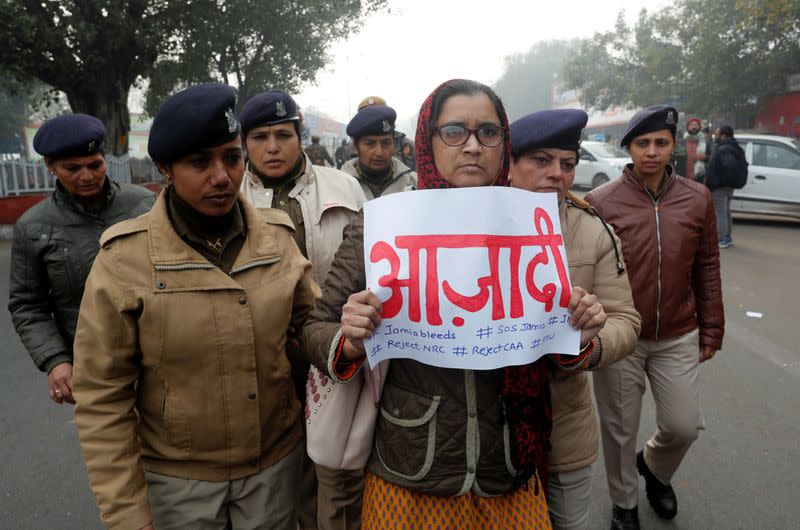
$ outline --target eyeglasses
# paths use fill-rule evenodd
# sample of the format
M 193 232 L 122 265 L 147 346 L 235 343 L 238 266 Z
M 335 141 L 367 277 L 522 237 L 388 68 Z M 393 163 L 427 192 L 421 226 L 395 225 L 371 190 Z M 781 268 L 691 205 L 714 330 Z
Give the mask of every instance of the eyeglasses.
M 505 136 L 503 128 L 495 125 L 485 125 L 475 129 L 471 129 L 462 125 L 454 124 L 450 124 L 435 128 L 436 129 L 442 141 L 447 145 L 453 147 L 457 147 L 465 144 L 468 140 L 470 135 L 474 135 L 480 144 L 486 147 L 495 147 L 501 144 Z

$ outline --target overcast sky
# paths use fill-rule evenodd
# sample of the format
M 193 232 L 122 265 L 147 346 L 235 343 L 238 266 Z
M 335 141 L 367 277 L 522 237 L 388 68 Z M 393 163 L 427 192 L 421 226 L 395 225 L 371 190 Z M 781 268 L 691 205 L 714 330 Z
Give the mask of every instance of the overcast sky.
M 296 98 L 302 107 L 313 106 L 339 121 L 347 123 L 364 97 L 374 95 L 382 96 L 398 113 L 398 128 L 410 134 L 423 99 L 442 81 L 458 77 L 474 79 L 490 85 L 502 75 L 505 56 L 526 51 L 538 41 L 591 36 L 594 32 L 612 29 L 618 13 L 624 9 L 628 21 L 634 21 L 643 7 L 653 11 L 667 4 L 666 0 L 554 0 L 550 1 L 474 0 L 389 0 L 391 12 L 370 16 L 357 34 L 332 46 L 330 52 L 331 64 L 318 76 L 316 84 L 301 91 Z

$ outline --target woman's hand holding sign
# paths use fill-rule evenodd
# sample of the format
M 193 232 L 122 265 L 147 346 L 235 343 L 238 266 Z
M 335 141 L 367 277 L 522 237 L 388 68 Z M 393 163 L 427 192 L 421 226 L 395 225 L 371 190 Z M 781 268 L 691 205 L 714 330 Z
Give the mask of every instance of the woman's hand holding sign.
M 603 327 L 607 319 L 607 315 L 598 300 L 596 296 L 588 293 L 583 288 L 575 286 L 572 290 L 569 302 L 568 309 L 571 315 L 571 323 L 574 329 L 580 330 L 580 347 L 583 348 L 595 337 Z
M 382 304 L 376 295 L 367 289 L 349 296 L 347 303 L 343 306 L 341 319 L 342 327 L 342 334 L 346 339 L 343 346 L 342 355 L 348 360 L 355 360 L 365 355 L 363 340 L 369 337 L 381 324 L 381 318 Z

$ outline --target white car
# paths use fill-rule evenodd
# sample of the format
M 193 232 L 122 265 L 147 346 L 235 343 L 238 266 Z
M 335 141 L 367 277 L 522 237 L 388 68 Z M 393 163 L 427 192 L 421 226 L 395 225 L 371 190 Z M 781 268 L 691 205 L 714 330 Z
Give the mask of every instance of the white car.
M 756 134 L 735 133 L 735 137 L 745 152 L 749 164 L 747 184 L 743 188 L 735 190 L 731 206 L 733 212 L 781 215 L 800 218 L 800 143 L 788 137 Z
M 582 141 L 579 153 L 580 160 L 576 167 L 575 178 L 572 186 L 594 188 L 619 177 L 622 173 L 626 164 L 631 162 L 631 158 L 625 150 L 608 143 L 593 141 Z

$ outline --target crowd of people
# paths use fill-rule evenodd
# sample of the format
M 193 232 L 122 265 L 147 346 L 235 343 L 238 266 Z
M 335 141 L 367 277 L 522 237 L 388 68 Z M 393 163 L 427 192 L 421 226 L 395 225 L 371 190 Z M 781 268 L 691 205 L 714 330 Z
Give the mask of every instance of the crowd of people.
M 15 327 L 38 368 L 48 374 L 47 390 L 54 403 L 72 403 L 89 480 L 104 526 L 113 530 L 222 529 L 346 530 L 396 528 L 579 529 L 588 527 L 592 476 L 602 436 L 612 529 L 638 529 L 639 475 L 643 477 L 647 501 L 658 516 L 671 520 L 679 511 L 672 478 L 704 425 L 699 403 L 698 368 L 722 347 L 724 326 L 715 204 L 722 202 L 705 185 L 679 176 L 668 161 L 676 145 L 677 109 L 659 104 L 632 117 L 620 142 L 633 159 L 620 177 L 580 198 L 570 193 L 587 113 L 573 109 L 539 111 L 509 123 L 502 101 L 492 89 L 476 81 L 456 79 L 438 85 L 420 106 L 412 168 L 395 155 L 411 147 L 395 128 L 396 111 L 377 98 L 367 98 L 346 127 L 355 157 L 345 161 L 346 141 L 331 159 L 301 147 L 302 118 L 293 96 L 277 89 L 260 93 L 237 109 L 236 90 L 221 83 L 194 85 L 167 98 L 154 117 L 147 150 L 166 180 L 158 197 L 143 188 L 111 182 L 105 174 L 103 124 L 89 115 L 69 114 L 47 121 L 33 143 L 58 181 L 53 195 L 28 211 L 14 227 L 9 308 Z M 309 457 L 304 440 L 322 385 L 368 385 L 364 341 L 381 325 L 382 301 L 366 286 L 363 203 L 377 197 L 416 190 L 502 186 L 556 195 L 571 281 L 568 310 L 580 337 L 578 352 L 546 355 L 534 363 L 488 370 L 438 368 L 408 358 L 392 359 L 380 384 L 371 450 L 358 469 L 318 464 Z M 657 429 L 640 449 L 637 438 L 646 378 L 656 403 Z M 708 173 L 729 162 L 711 158 Z M 594 377 L 595 411 L 588 377 Z

